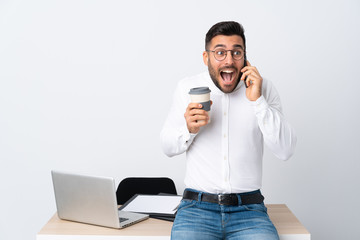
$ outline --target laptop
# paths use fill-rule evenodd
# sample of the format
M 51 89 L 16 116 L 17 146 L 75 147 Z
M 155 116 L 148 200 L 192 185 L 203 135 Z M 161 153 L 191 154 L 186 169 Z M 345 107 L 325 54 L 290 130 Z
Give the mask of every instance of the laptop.
M 108 177 L 90 176 L 52 170 L 52 178 L 58 215 L 60 219 L 107 227 L 121 229 L 149 218 L 149 215 L 118 210 L 115 188 L 115 179 Z

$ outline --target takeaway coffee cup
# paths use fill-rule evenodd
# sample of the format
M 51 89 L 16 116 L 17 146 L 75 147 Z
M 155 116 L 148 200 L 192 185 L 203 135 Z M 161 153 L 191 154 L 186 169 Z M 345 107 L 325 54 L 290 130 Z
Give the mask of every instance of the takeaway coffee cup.
M 206 110 L 210 115 L 210 111 L 209 113 L 211 107 L 210 94 L 211 90 L 207 87 L 199 87 L 195 88 L 191 88 L 189 92 L 190 98 L 191 98 L 191 102 L 195 103 L 199 103 L 202 105 L 202 109 Z

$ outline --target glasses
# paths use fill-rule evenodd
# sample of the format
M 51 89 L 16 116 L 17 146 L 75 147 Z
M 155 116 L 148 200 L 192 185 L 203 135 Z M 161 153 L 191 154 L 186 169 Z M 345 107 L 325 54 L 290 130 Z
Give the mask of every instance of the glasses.
M 244 56 L 244 51 L 240 49 L 232 50 L 221 49 L 217 49 L 215 50 L 205 50 L 208 52 L 212 52 L 214 55 L 215 59 L 219 61 L 223 61 L 226 57 L 227 56 L 227 52 L 230 51 L 231 53 L 232 58 L 235 60 L 241 60 Z

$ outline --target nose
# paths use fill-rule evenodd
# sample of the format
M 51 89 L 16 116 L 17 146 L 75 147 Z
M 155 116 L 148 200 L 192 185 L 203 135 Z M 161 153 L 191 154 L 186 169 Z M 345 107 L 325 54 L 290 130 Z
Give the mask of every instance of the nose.
M 226 64 L 231 65 L 234 61 L 232 60 L 234 60 L 232 56 L 232 52 L 231 50 L 227 50 L 227 52 L 226 56 L 224 60 Z

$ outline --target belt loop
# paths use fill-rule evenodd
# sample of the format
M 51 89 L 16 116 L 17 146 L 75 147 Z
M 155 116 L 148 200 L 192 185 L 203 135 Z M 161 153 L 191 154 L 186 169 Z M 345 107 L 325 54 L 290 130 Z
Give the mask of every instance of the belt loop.
M 238 206 L 242 205 L 241 196 L 240 194 L 236 194 L 236 195 L 238 199 Z
M 199 192 L 198 195 L 198 202 L 201 202 L 202 198 L 202 192 Z

